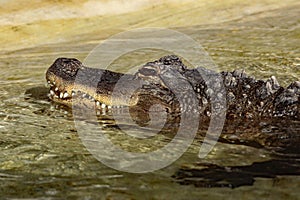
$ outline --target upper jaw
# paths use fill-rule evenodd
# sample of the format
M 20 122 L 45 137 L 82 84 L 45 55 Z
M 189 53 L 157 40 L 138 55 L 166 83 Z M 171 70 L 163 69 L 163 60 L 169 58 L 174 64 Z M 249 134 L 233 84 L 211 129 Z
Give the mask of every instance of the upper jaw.
M 76 92 L 72 90 L 73 84 L 74 83 L 70 83 L 68 86 L 58 77 L 48 75 L 46 78 L 49 89 L 49 93 L 48 96 L 51 100 L 67 105 L 71 105 L 71 100 L 75 93 Z

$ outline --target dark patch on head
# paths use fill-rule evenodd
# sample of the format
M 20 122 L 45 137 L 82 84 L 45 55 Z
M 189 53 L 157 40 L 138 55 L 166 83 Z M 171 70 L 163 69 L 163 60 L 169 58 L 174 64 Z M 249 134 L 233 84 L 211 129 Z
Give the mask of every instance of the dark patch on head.
M 47 73 L 51 73 L 50 72 L 58 76 L 62 76 L 63 77 L 68 76 L 72 77 L 76 76 L 77 73 L 79 69 L 80 69 L 83 67 L 82 63 L 78 60 L 74 58 L 59 58 L 55 60 L 55 61 L 48 70 Z

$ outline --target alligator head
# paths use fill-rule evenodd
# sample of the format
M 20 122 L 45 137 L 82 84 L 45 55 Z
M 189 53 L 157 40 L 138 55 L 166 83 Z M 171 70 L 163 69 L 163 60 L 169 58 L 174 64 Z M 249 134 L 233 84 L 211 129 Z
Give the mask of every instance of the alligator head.
M 169 70 L 162 71 L 149 63 L 145 64 L 135 75 L 114 72 L 107 70 L 86 67 L 78 60 L 74 58 L 58 58 L 49 68 L 46 73 L 46 78 L 50 88 L 49 98 L 55 102 L 70 106 L 76 101 L 88 100 L 88 101 L 96 103 L 97 107 L 102 108 L 106 108 L 126 106 L 134 106 L 142 102 L 142 106 L 149 107 L 150 105 L 149 101 L 159 101 L 159 103 L 163 104 L 168 108 L 172 106 L 173 96 L 168 88 L 159 77 L 164 73 L 164 74 Z M 151 65 L 154 69 L 149 69 Z M 169 68 L 170 71 L 173 68 Z

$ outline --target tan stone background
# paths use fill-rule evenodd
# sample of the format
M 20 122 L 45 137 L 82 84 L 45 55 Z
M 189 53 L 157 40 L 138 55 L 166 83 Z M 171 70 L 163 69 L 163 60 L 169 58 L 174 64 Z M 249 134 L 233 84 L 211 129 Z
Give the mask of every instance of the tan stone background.
M 300 6 L 299 1 L 293 0 L 280 1 L 276 0 L 213 0 L 209 1 L 205 0 L 184 1 L 176 0 L 132 0 L 128 1 L 122 0 L 102 0 L 98 1 L 94 0 L 68 0 L 70 1 L 50 0 L 41 1 L 35 0 L 31 1 L 23 0 L 4 0 L 0 2 L 0 51 L 9 51 L 31 47 L 42 44 L 62 42 L 81 38 L 91 34 L 99 34 L 103 37 L 107 37 L 113 33 L 133 28 L 142 27 L 187 27 L 195 25 L 208 25 L 221 23 L 232 20 L 245 18 L 245 16 L 250 17 L 258 14 L 263 15 L 267 12 L 282 7 L 295 5 Z

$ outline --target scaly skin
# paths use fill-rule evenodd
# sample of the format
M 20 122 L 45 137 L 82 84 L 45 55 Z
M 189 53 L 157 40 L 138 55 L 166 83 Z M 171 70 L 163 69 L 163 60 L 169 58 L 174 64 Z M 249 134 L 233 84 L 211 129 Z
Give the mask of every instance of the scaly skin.
M 226 112 L 228 117 L 241 118 L 273 117 L 278 118 L 285 117 L 299 119 L 300 99 L 300 82 L 297 81 L 291 84 L 286 88 L 281 87 L 274 76 L 265 81 L 256 79 L 248 76 L 242 71 L 224 72 L 218 73 L 200 67 L 196 69 L 188 69 L 177 56 L 172 55 L 163 57 L 156 61 L 147 63 L 141 67 L 137 73 L 133 75 L 117 73 L 106 70 L 89 68 L 84 66 L 81 62 L 75 59 L 63 58 L 58 58 L 48 70 L 46 74 L 46 78 L 51 87 L 50 98 L 54 101 L 65 104 L 70 106 L 72 102 L 72 96 L 82 96 L 102 108 L 108 109 L 112 107 L 127 106 L 145 106 L 152 103 L 145 100 L 154 98 L 157 102 L 161 103 L 171 112 L 176 113 L 181 111 L 198 112 L 209 116 L 212 111 L 216 112 Z M 122 80 L 122 90 L 114 90 L 115 85 Z M 137 91 L 134 86 L 138 84 L 142 86 Z

